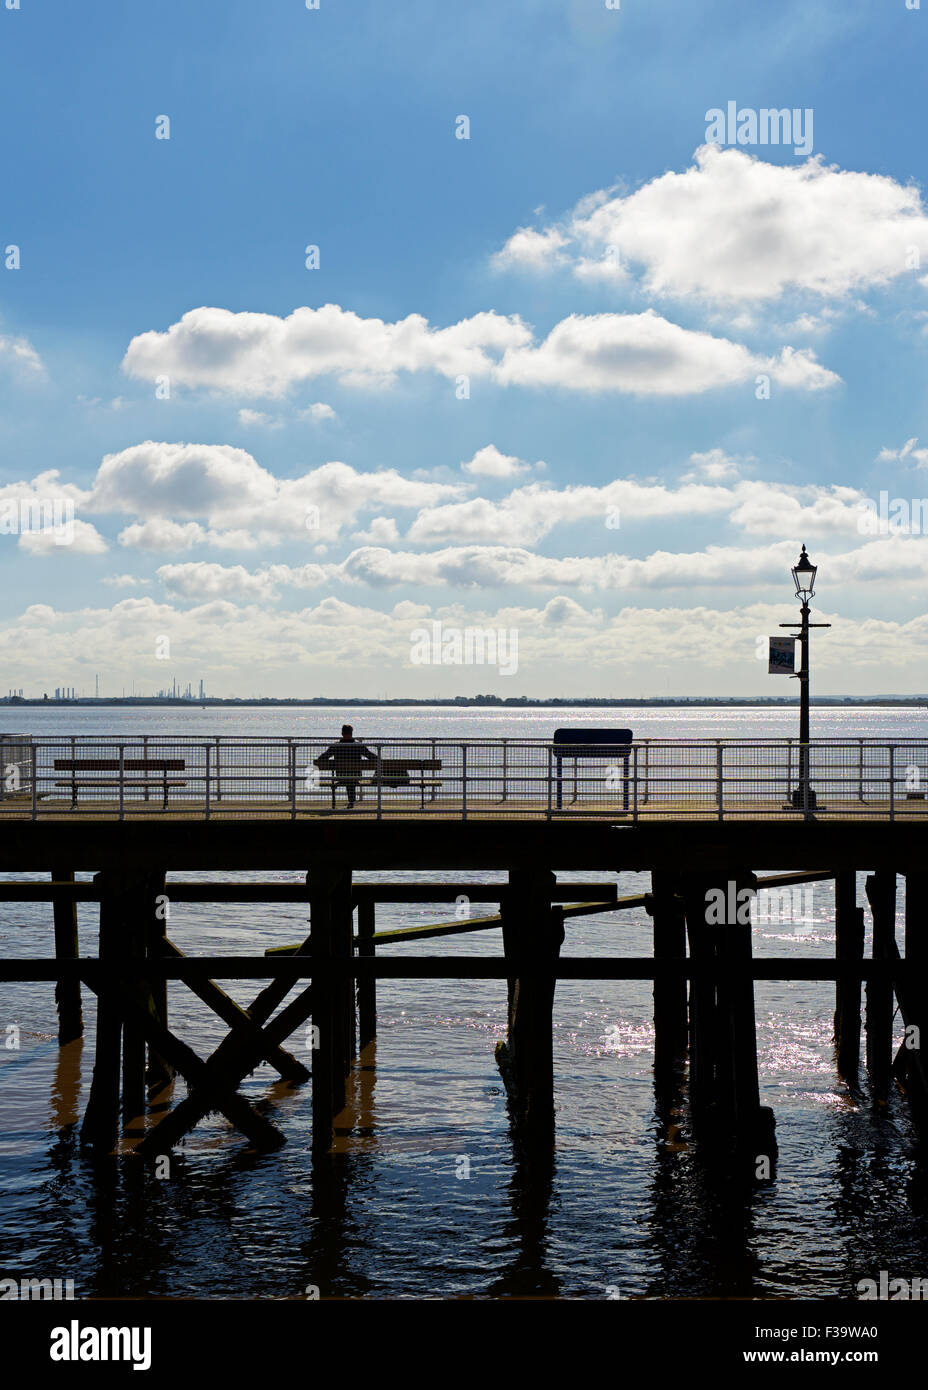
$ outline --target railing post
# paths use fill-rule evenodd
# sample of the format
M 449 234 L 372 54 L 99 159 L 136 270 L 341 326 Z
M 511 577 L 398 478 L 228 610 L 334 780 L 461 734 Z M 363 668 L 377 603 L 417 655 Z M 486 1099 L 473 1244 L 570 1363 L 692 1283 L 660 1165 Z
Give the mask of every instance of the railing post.
M 148 774 L 146 770 L 143 775 L 143 800 L 147 802 L 149 799 Z M 148 763 L 148 749 L 149 737 L 143 734 L 142 741 L 143 748 L 142 752 L 143 762 Z
M 895 802 L 894 791 L 895 769 L 895 745 L 889 744 L 889 817 L 891 822 L 894 821 Z
M 296 784 L 297 754 L 295 746 L 292 739 L 288 739 L 289 774 L 290 784 L 291 819 L 295 821 L 297 812 L 296 797 Z
M 119 748 L 119 820 L 123 822 L 125 813 L 124 806 L 124 745 L 120 743 Z
M 638 817 L 639 794 L 638 785 L 639 778 L 638 757 L 639 749 L 637 744 L 633 744 L 633 823 L 637 823 Z
M 462 820 L 467 820 L 467 745 L 465 743 L 461 745 L 462 755 Z
M 859 801 L 863 803 L 863 759 L 864 741 L 862 738 L 858 740 L 859 745 L 858 754 L 858 791 Z
M 723 798 L 724 794 L 723 779 L 723 746 L 720 741 L 716 741 L 716 774 L 717 788 L 718 818 L 719 822 L 723 820 Z
M 382 777 L 382 744 L 377 744 L 377 821 L 382 820 L 382 790 L 383 786 Z
M 208 743 L 204 745 L 205 759 L 205 819 L 209 821 L 211 808 L 210 793 L 211 745 Z
M 216 787 L 216 800 L 221 802 L 221 779 L 220 742 L 220 736 L 215 736 L 216 754 L 216 763 L 215 767 Z
M 506 802 L 508 793 L 507 785 L 508 771 L 508 740 L 504 738 L 502 741 L 502 793 L 501 800 Z
M 37 793 L 38 771 L 38 757 L 39 749 L 33 744 L 32 755 L 32 815 L 31 817 L 33 821 L 37 819 Z
M 549 822 L 552 817 L 552 785 L 553 781 L 552 766 L 552 748 L 549 744 L 546 749 L 547 757 L 547 807 L 546 818 Z

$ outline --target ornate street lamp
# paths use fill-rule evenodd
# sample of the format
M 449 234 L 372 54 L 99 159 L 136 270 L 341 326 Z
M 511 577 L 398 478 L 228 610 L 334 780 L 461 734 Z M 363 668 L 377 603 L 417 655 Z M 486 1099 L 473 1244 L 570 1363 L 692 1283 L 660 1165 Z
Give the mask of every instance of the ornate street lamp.
M 799 559 L 792 570 L 796 593 L 802 604 L 800 623 L 780 624 L 780 627 L 794 628 L 799 626 L 800 652 L 800 669 L 795 676 L 800 682 L 799 780 L 790 797 L 790 805 L 807 813 L 817 808 L 817 797 L 810 784 L 809 679 L 809 632 L 811 627 L 830 627 L 830 624 L 809 623 L 809 601 L 814 595 L 814 584 L 818 566 L 812 564 L 803 543 Z

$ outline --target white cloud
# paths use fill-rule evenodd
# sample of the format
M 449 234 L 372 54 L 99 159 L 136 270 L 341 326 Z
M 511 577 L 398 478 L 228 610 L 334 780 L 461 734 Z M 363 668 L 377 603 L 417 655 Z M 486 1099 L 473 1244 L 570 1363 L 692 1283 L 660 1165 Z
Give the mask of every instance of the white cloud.
M 93 525 L 75 518 L 60 529 L 48 528 L 21 531 L 19 538 L 19 548 L 33 555 L 44 556 L 56 554 L 94 555 L 104 553 L 108 548 L 106 541 Z
M 676 297 L 694 296 L 718 302 L 774 301 L 792 289 L 824 297 L 839 297 L 878 286 L 910 273 L 913 247 L 922 261 L 928 253 L 928 220 L 918 189 L 882 175 L 842 170 L 815 157 L 800 164 L 770 164 L 743 151 L 710 144 L 697 149 L 693 164 L 682 173 L 666 172 L 628 195 L 601 193 L 583 201 L 565 223 L 533 235 L 556 242 L 560 262 L 566 259 L 570 245 L 576 274 L 589 275 L 591 256 L 614 254 L 641 267 L 646 293 Z M 539 257 L 539 266 L 553 261 Z
M 365 544 L 384 545 L 395 543 L 399 538 L 398 528 L 395 519 L 381 516 L 372 519 L 369 528 L 365 531 L 354 532 L 353 539 Z
M 282 421 L 266 413 L 242 407 L 238 412 L 238 419 L 241 426 L 247 428 L 256 427 L 274 429 L 282 428 Z
M 469 461 L 461 463 L 462 471 L 472 476 L 498 478 L 510 478 L 529 471 L 530 466 L 515 456 L 503 455 L 492 443 L 477 451 Z
M 366 694 L 388 689 L 400 694 L 487 689 L 488 671 L 410 666 L 410 633 L 429 614 L 445 622 L 519 630 L 519 681 L 503 693 L 550 693 L 552 671 L 563 670 L 572 691 L 627 689 L 629 651 L 635 651 L 637 690 L 665 690 L 665 672 L 685 669 L 687 688 L 716 687 L 721 672 L 730 691 L 775 693 L 755 655 L 757 635 L 775 631 L 783 616 L 782 603 L 751 603 L 725 611 L 703 605 L 624 608 L 612 615 L 581 605 L 568 595 L 554 594 L 545 603 L 466 609 L 457 603 L 432 608 L 401 603 L 387 612 L 327 596 L 299 611 L 267 611 L 255 600 L 239 605 L 217 597 L 184 609 L 146 596 L 124 598 L 112 606 L 62 611 L 36 604 L 0 625 L 0 645 L 16 659 L 9 672 L 9 683 L 43 689 L 49 669 L 73 672 L 73 683 L 92 687 L 94 671 L 106 682 L 122 681 L 130 668 L 139 688 L 163 685 L 163 664 L 154 658 L 156 636 L 170 633 L 178 677 L 195 681 L 202 675 L 217 693 L 291 694 L 308 690 Z M 822 610 L 819 615 L 834 626 L 818 643 L 815 658 L 820 690 L 847 690 L 852 681 L 880 691 L 896 683 L 924 689 L 928 672 L 928 613 L 901 622 L 856 615 L 848 618 Z M 376 716 L 363 732 L 376 735 Z
M 120 534 L 121 544 L 152 549 L 189 548 L 197 543 L 220 547 L 276 545 L 286 540 L 332 541 L 364 511 L 387 508 L 416 510 L 464 495 L 467 485 L 408 479 L 392 469 L 362 473 L 341 462 L 331 461 L 295 479 L 277 479 L 244 450 L 225 445 L 144 442 L 104 458 L 86 505 L 90 511 L 132 513 L 147 520 L 133 523 Z M 182 526 L 184 518 L 198 524 Z
M 888 447 L 883 447 L 877 457 L 877 462 L 905 461 L 909 457 L 917 468 L 923 468 L 928 467 L 928 447 L 916 448 L 918 437 L 911 437 L 900 449 L 892 449 Z
M 530 330 L 517 318 L 489 312 L 479 313 L 445 329 L 432 328 L 423 316 L 414 314 L 394 323 L 364 318 L 330 303 L 318 309 L 299 307 L 286 318 L 257 313 L 236 313 L 220 308 L 201 307 L 188 312 L 165 332 L 150 331 L 131 339 L 122 366 L 130 376 L 149 381 L 162 374 L 181 386 L 211 388 L 257 396 L 279 396 L 296 384 L 329 373 L 352 385 L 380 385 L 390 383 L 399 372 L 433 371 L 450 378 L 457 375 L 484 376 L 491 372 L 494 360 L 489 355 L 530 340 Z
M 568 239 L 554 226 L 542 232 L 526 227 L 518 229 L 509 239 L 505 245 L 492 259 L 494 266 L 499 269 L 519 268 L 532 270 L 545 269 L 557 264 L 564 259 L 560 254 L 560 249 Z
M 38 377 L 46 375 L 44 365 L 39 355 L 32 345 L 23 337 L 14 337 L 0 333 L 0 364 L 11 368 L 20 375 L 26 377 Z
M 683 482 L 696 481 L 723 482 L 735 479 L 740 475 L 741 461 L 728 455 L 720 448 L 714 448 L 705 452 L 695 452 L 690 455 L 691 470 L 682 476 Z
M 673 324 L 650 309 L 639 314 L 572 315 L 558 323 L 541 345 L 507 350 L 496 376 L 505 384 L 558 387 L 587 392 L 613 391 L 645 395 L 687 395 L 752 381 L 758 374 L 768 374 L 784 386 L 815 391 L 838 383 L 841 378 L 818 363 L 810 350 L 797 351 L 787 346 L 776 359 L 757 356 L 741 344 Z
M 146 586 L 151 582 L 147 579 L 141 579 L 127 573 L 122 573 L 104 577 L 103 584 L 117 588 L 133 588 L 141 586 Z
M 323 402 L 316 402 L 298 412 L 298 418 L 316 423 L 320 423 L 327 420 L 333 420 L 337 418 L 336 412 L 331 406 Z
M 334 304 L 319 309 L 299 308 L 286 318 L 205 308 L 190 311 L 164 333 L 150 332 L 131 340 L 123 365 L 128 374 L 147 380 L 163 374 L 179 385 L 220 389 L 251 395 L 280 395 L 299 382 L 330 372 L 353 385 L 387 385 L 402 371 L 488 377 L 503 385 L 558 386 L 571 390 L 684 395 L 743 382 L 764 371 L 786 386 L 814 390 L 837 383 L 839 378 L 816 362 L 813 352 L 786 347 L 778 358 L 761 358 L 739 343 L 681 327 L 649 310 L 639 314 L 572 315 L 555 325 L 541 343 L 518 317 L 482 312 L 446 329 L 433 329 L 422 316 L 412 315 L 395 324 L 360 317 Z

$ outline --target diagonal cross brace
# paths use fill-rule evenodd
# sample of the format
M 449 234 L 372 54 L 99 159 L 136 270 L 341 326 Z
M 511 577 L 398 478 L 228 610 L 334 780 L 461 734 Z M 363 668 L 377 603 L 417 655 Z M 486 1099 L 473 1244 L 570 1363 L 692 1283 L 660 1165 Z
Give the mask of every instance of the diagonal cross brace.
M 135 1024 L 148 1041 L 169 1061 L 192 1087 L 201 1085 L 207 1078 L 208 1063 L 203 1062 L 192 1049 L 161 1024 L 150 1012 L 139 996 L 137 987 L 123 981 L 117 997 L 119 1010 Z M 280 1147 L 285 1141 L 284 1135 L 243 1097 L 237 1094 L 237 1083 L 233 1086 L 224 1085 L 212 1089 L 210 1109 L 217 1108 L 259 1148 L 266 1150 Z M 161 1128 L 163 1120 L 145 1135 L 136 1151 L 144 1155 L 161 1154 L 165 1149 L 149 1143 Z M 88 973 L 82 980 L 99 997 L 107 988 Z

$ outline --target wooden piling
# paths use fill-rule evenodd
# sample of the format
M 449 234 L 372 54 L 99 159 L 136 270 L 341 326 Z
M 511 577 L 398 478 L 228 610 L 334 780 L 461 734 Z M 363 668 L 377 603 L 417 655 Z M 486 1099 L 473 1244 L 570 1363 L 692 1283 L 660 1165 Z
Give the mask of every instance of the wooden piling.
M 376 981 L 373 976 L 369 979 L 358 979 L 357 984 L 357 999 L 359 1040 L 361 1051 L 376 1037 Z M 373 898 L 362 897 L 357 900 L 358 926 L 358 936 L 357 955 L 366 957 L 375 955 L 376 903 Z
M 146 954 L 154 959 L 169 954 L 167 939 L 170 904 L 165 882 L 165 871 L 158 870 L 149 874 L 146 883 L 146 892 L 142 910 Z M 175 1077 L 176 1071 L 170 1060 L 162 1055 L 149 1042 L 146 1084 L 153 1089 L 169 1084 Z M 154 980 L 150 987 L 150 998 L 153 1015 L 165 1030 L 169 1024 L 167 979 Z
M 753 981 L 744 966 L 752 957 L 750 898 L 756 888 L 756 877 L 746 869 L 733 870 L 728 879 L 690 876 L 683 891 L 691 957 L 716 962 L 715 979 L 693 980 L 690 995 L 690 1101 L 695 1129 L 703 1140 L 739 1153 L 752 1163 L 761 1156 L 773 1161 L 776 1155 L 775 1124 L 772 1109 L 760 1105 Z
M 653 991 L 655 1040 L 654 1047 L 654 1073 L 661 1078 L 671 1076 L 680 1067 L 687 1050 L 688 1026 L 686 980 L 681 979 L 655 979 Z M 686 957 L 686 923 L 683 897 L 677 892 L 678 885 L 674 876 L 652 872 L 652 893 L 645 895 L 645 906 L 653 920 L 653 942 L 655 959 Z
M 83 1024 L 80 982 L 75 980 L 58 980 L 54 989 L 58 1016 L 58 1042 L 63 1046 L 83 1035 Z M 76 959 L 79 955 L 79 941 L 77 907 L 76 899 L 58 893 L 53 898 L 53 910 L 55 949 L 56 959 Z M 65 869 L 54 869 L 51 876 L 53 882 L 69 883 L 74 881 L 74 871 Z
M 853 1087 L 857 1085 L 860 1064 L 861 992 L 860 979 L 845 979 L 837 980 L 834 1025 L 837 1068 L 840 1076 Z M 852 870 L 843 870 L 835 874 L 836 959 L 840 961 L 858 961 L 864 958 L 864 910 L 856 902 L 856 873 Z
M 313 1150 L 327 1151 L 332 1144 L 334 1116 L 345 1104 L 347 1001 L 353 1006 L 352 981 L 314 980 L 312 1018 L 314 1037 L 312 1077 Z M 310 869 L 307 875 L 311 916 L 310 953 L 315 957 L 349 956 L 353 953 L 350 870 L 330 861 L 321 861 Z
M 893 989 L 890 980 L 867 980 L 866 991 L 866 1047 L 867 1069 L 875 1095 L 881 1099 L 887 1095 L 891 1078 L 892 1061 Z M 866 892 L 871 909 L 873 924 L 873 959 L 878 960 L 892 959 L 895 953 L 896 877 L 894 871 L 880 870 L 866 878 Z
M 520 1132 L 528 1140 L 545 1142 L 553 1138 L 554 1120 L 553 1063 L 553 1006 L 556 978 L 547 975 L 530 978 L 508 978 L 508 1025 L 506 1042 L 497 1045 L 497 1058 Z M 550 903 L 556 877 L 548 870 L 512 870 L 509 876 L 509 891 L 502 906 L 503 941 L 505 956 L 556 961 L 564 938 L 563 911 Z
M 145 1114 L 146 1088 L 146 1040 L 137 1023 L 124 1015 L 122 1037 L 122 1094 L 121 1098 L 122 1126 L 124 1131 Z M 146 915 L 149 908 L 145 878 L 133 885 L 133 891 L 117 898 L 119 915 L 120 952 L 130 957 L 144 957 L 146 953 Z M 151 1012 L 155 1011 L 149 983 L 141 982 L 134 986 Z
M 906 871 L 905 926 L 905 983 L 897 981 L 895 990 L 905 1030 L 904 1038 L 893 1064 L 893 1073 L 906 1092 L 916 1125 L 924 1136 L 928 1132 L 928 1065 L 926 1061 L 924 1042 L 928 1025 L 928 943 L 925 936 L 925 924 L 928 917 L 928 870 Z
M 100 1155 L 111 1153 L 117 1142 L 120 1093 L 122 1023 L 118 1000 L 119 982 L 114 979 L 99 991 L 97 1003 L 96 1044 L 90 1093 L 81 1128 L 81 1143 L 90 1146 Z M 94 881 L 100 890 L 99 958 L 103 959 L 120 954 L 119 930 L 121 915 L 119 897 L 124 885 L 114 872 L 95 875 Z

